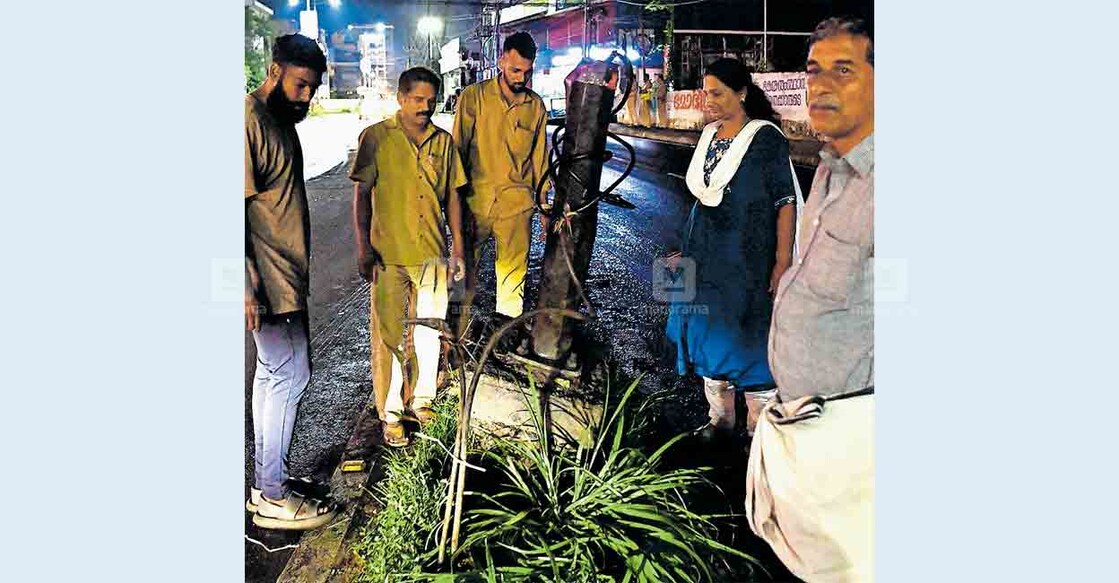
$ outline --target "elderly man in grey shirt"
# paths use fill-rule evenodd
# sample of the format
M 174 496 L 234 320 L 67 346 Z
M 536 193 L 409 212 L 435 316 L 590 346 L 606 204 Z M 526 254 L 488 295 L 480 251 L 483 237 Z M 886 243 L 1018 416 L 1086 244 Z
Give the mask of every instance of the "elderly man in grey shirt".
M 800 253 L 778 286 L 769 339 L 770 366 L 778 386 L 778 400 L 763 411 L 751 448 L 747 478 L 747 509 L 751 528 L 771 545 L 790 571 L 805 581 L 869 581 L 873 579 L 873 505 L 874 483 L 873 442 L 873 175 L 874 74 L 872 38 L 863 21 L 850 18 L 831 18 L 819 24 L 811 38 L 807 66 L 809 112 L 814 128 L 828 138 L 803 216 L 799 218 Z

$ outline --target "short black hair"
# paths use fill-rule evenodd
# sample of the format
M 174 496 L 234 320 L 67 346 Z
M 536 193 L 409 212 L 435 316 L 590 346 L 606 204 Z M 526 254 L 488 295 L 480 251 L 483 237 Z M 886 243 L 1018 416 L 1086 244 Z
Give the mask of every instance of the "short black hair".
M 808 40 L 809 50 L 814 43 L 821 40 L 841 35 L 861 36 L 867 38 L 868 44 L 866 60 L 873 68 L 874 62 L 873 34 L 866 21 L 860 18 L 852 16 L 830 17 L 818 24 Z
M 529 60 L 535 60 L 537 50 L 537 46 L 531 35 L 527 32 L 521 31 L 508 36 L 504 41 L 503 46 L 503 53 L 507 53 L 511 50 L 515 50 L 523 57 Z
M 279 37 L 275 40 L 272 51 L 272 61 L 278 64 L 309 68 L 321 74 L 325 73 L 327 69 L 326 57 L 316 42 L 305 36 L 298 34 L 287 34 Z
M 423 67 L 414 67 L 403 72 L 399 78 L 398 87 L 398 92 L 402 94 L 410 93 L 415 83 L 424 82 L 431 84 L 434 88 L 436 93 L 440 91 L 441 82 L 439 78 L 435 73 L 428 69 Z

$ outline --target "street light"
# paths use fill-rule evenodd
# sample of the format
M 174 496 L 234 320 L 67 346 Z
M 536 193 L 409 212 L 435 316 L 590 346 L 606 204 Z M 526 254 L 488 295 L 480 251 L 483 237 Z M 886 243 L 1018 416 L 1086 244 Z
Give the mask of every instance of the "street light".
M 310 11 L 314 10 L 314 4 L 321 3 L 321 0 L 306 0 L 307 11 Z M 337 8 L 341 5 L 341 0 L 325 0 L 332 8 Z M 288 4 L 290 7 L 294 7 L 300 4 L 303 0 L 289 0 Z
M 428 15 L 420 18 L 417 23 L 417 29 L 419 34 L 428 37 L 428 63 L 434 62 L 434 52 L 433 45 L 435 41 L 435 36 L 441 32 L 443 27 L 443 22 L 441 18 L 434 16 Z
M 442 30 L 443 22 L 439 17 L 433 16 L 424 16 L 419 19 L 418 24 L 418 32 L 424 35 L 433 36 Z
M 333 8 L 337 9 L 341 4 L 341 0 L 306 0 L 306 9 L 300 11 L 300 34 L 317 40 L 319 28 L 318 23 L 318 12 L 314 6 L 325 2 Z M 302 0 L 288 0 L 289 6 L 294 7 L 300 4 Z

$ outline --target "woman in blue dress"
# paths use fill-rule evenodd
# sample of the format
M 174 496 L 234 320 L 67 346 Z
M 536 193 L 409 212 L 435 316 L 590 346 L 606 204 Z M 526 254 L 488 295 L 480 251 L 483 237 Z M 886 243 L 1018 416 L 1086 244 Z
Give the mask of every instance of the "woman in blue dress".
M 763 91 L 751 80 L 748 68 L 734 59 L 720 59 L 707 67 L 703 81 L 708 119 L 715 119 L 703 130 L 687 175 L 688 190 L 697 199 L 683 227 L 680 250 L 670 254 L 667 262 L 686 291 L 672 301 L 665 333 L 676 345 L 676 361 L 679 374 L 693 372 L 703 377 L 710 421 L 696 431 L 704 439 L 728 436 L 735 427 L 735 391 L 745 392 L 752 418 L 775 387 L 766 356 L 775 287 L 794 257 L 796 207 L 802 201 L 789 158 L 788 142 L 777 125 L 777 116 Z M 694 297 L 689 292 L 694 281 Z

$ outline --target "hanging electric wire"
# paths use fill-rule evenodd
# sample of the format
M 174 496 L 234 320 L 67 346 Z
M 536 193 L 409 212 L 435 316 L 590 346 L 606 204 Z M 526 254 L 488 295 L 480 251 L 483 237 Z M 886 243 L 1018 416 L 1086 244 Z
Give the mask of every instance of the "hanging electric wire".
M 617 3 L 634 6 L 648 7 L 652 5 L 658 8 L 673 8 L 699 4 L 707 2 L 711 0 L 692 0 L 681 2 L 669 3 L 661 2 L 654 0 L 647 2 L 637 2 L 630 0 L 615 0 Z

